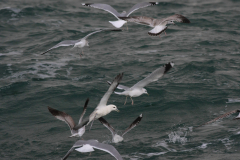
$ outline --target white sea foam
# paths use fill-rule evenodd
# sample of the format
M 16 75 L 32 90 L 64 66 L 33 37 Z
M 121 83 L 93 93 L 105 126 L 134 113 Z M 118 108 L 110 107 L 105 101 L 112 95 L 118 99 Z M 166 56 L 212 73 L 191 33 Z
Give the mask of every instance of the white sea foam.
M 225 103 L 236 103 L 240 102 L 240 98 L 235 99 L 231 98 L 228 98 L 228 102 Z
M 177 143 L 185 144 L 187 141 L 187 137 L 186 139 L 187 133 L 188 132 L 183 133 L 185 132 L 179 131 L 174 132 L 176 131 L 172 132 L 169 134 L 168 133 L 169 138 L 169 142 L 172 143 L 174 143 L 179 142 Z
M 144 155 L 149 157 L 161 155 L 168 153 L 166 152 L 157 152 L 153 153 L 139 153 L 140 155 Z
M 202 145 L 197 147 L 197 148 L 202 149 L 203 149 L 207 148 L 207 145 L 212 143 L 203 143 Z

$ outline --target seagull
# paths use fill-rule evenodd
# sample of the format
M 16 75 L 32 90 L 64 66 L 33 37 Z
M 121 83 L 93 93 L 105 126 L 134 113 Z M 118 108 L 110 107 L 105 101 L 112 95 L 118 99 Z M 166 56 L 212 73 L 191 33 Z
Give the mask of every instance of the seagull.
M 148 94 L 146 89 L 142 87 L 144 87 L 150 83 L 156 81 L 160 78 L 171 69 L 174 65 L 174 63 L 173 62 L 169 62 L 169 63 L 164 65 L 164 66 L 159 68 L 154 71 L 144 79 L 140 81 L 134 85 L 130 88 L 126 86 L 122 85 L 118 85 L 117 89 L 126 90 L 122 92 L 113 92 L 116 94 L 121 95 L 125 95 L 126 97 L 126 99 L 124 105 L 126 104 L 127 99 L 128 95 L 131 99 L 132 103 L 133 106 L 134 101 L 133 103 L 132 97 L 137 97 L 143 94 Z M 107 82 L 110 86 L 111 82 L 108 81 Z
M 118 20 L 119 21 L 109 21 L 111 24 L 117 28 L 121 28 L 125 23 L 128 23 L 125 21 L 120 19 L 119 17 L 127 17 L 133 12 L 141 8 L 144 8 L 150 6 L 156 5 L 159 3 L 157 2 L 140 2 L 142 3 L 138 3 L 133 6 L 128 12 L 124 11 L 122 13 L 118 13 L 113 7 L 107 4 L 93 3 L 82 3 L 83 6 L 86 6 L 95 8 L 104 10 L 114 15 Z
M 90 36 L 96 33 L 104 31 L 109 31 L 107 30 L 114 31 L 123 31 L 118 29 L 113 30 L 109 29 L 100 29 L 102 30 L 98 30 L 93 32 L 89 34 L 83 38 L 76 40 L 65 40 L 61 42 L 49 49 L 40 55 L 43 55 L 48 52 L 52 50 L 53 49 L 63 46 L 73 46 L 73 48 L 72 49 L 76 47 L 79 48 L 81 48 L 82 52 L 83 55 L 83 51 L 82 48 L 86 46 L 89 46 L 89 42 L 86 39 Z M 81 57 L 81 54 L 80 55 Z
M 118 160 L 123 160 L 123 159 L 117 150 L 111 145 L 100 143 L 96 140 L 78 140 L 67 153 L 62 159 L 62 160 L 66 160 L 70 154 L 74 149 L 74 148 L 76 148 L 78 149 L 75 149 L 77 151 L 83 153 L 87 152 L 91 152 L 94 151 L 94 148 L 97 149 L 107 152 L 117 159 Z M 82 148 L 78 148 L 76 147 L 80 147 Z
M 119 112 L 119 111 L 116 106 L 111 104 L 112 105 L 107 105 L 107 102 L 110 96 L 115 89 L 117 87 L 121 80 L 123 76 L 123 73 L 120 73 L 120 74 L 116 76 L 109 88 L 108 90 L 104 95 L 96 108 L 91 114 L 89 117 L 89 122 L 88 120 L 87 126 L 92 120 L 92 123 L 90 129 L 91 129 L 94 119 L 95 120 L 108 114 L 112 111 L 116 111 Z
M 111 131 L 112 135 L 112 142 L 115 143 L 122 142 L 123 140 L 123 136 L 132 129 L 136 126 L 138 125 L 142 118 L 142 114 L 140 114 L 137 119 L 134 120 L 127 129 L 123 132 L 122 136 L 118 135 L 113 127 L 103 118 L 102 117 L 98 119 L 105 127 Z
M 201 126 L 209 124 L 214 122 L 218 120 L 226 117 L 235 113 L 238 113 L 239 111 L 239 115 L 233 119 L 235 120 L 240 119 L 240 109 L 236 110 L 234 110 L 226 113 L 208 122 L 198 127 L 202 127 Z
M 65 122 L 69 127 L 71 131 L 71 136 L 69 137 L 81 137 L 85 132 L 85 125 L 87 124 L 84 125 L 80 128 L 75 125 L 74 121 L 71 116 L 61 111 L 59 111 L 50 107 L 48 107 L 49 112 L 58 119 Z M 87 106 L 89 101 L 89 98 L 88 98 L 85 103 L 83 110 L 83 112 L 80 117 L 78 125 L 79 124 L 83 121 L 82 120 L 84 115 L 86 111 Z
M 175 24 L 174 21 L 180 22 L 183 23 L 190 23 L 190 21 L 185 17 L 181 15 L 177 14 L 176 14 L 169 17 L 162 19 L 155 19 L 143 16 L 124 17 L 119 17 L 119 18 L 128 22 L 132 22 L 140 24 L 147 25 L 151 27 L 153 27 L 154 28 L 147 33 L 151 36 L 155 36 L 160 35 L 163 31 L 166 34 L 165 30 L 167 29 L 167 25 L 170 24 Z

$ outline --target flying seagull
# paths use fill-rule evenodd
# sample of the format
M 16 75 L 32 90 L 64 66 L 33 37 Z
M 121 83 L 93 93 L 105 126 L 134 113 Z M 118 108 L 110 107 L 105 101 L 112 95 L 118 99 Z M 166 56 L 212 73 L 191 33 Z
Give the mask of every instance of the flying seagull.
M 107 102 L 109 98 L 113 92 L 120 82 L 123 76 L 123 73 L 120 73 L 120 74 L 116 76 L 109 88 L 107 92 L 104 95 L 96 108 L 91 114 L 89 117 L 89 121 L 88 121 L 87 125 L 91 122 L 92 122 L 91 126 L 92 126 L 94 120 L 95 120 L 110 113 L 111 111 L 115 111 L 119 112 L 119 111 L 116 106 L 111 104 L 112 105 L 107 105 Z M 91 129 L 91 127 L 89 128 Z
M 111 24 L 117 28 L 121 28 L 126 22 L 126 21 L 120 19 L 119 17 L 127 17 L 133 12 L 141 8 L 144 8 L 150 6 L 156 5 L 159 3 L 157 2 L 140 2 L 142 3 L 138 3 L 133 6 L 128 12 L 124 11 L 122 13 L 118 13 L 113 7 L 107 4 L 93 3 L 82 3 L 83 6 L 86 6 L 95 8 L 104 10 L 114 15 L 118 20 L 119 21 L 109 21 Z
M 201 126 L 209 124 L 214 122 L 218 120 L 226 117 L 235 113 L 238 113 L 239 111 L 239 115 L 233 119 L 235 120 L 240 119 L 240 110 L 235 110 L 228 112 L 210 121 L 202 125 Z
M 83 55 L 83 51 L 82 48 L 86 46 L 89 46 L 89 42 L 86 39 L 90 36 L 96 33 L 104 31 L 123 31 L 119 29 L 111 30 L 113 29 L 100 29 L 102 30 L 98 30 L 93 32 L 89 34 L 83 38 L 76 40 L 65 40 L 61 42 L 49 49 L 40 55 L 43 55 L 48 52 L 52 50 L 53 49 L 63 46 L 73 46 L 73 48 L 72 49 L 76 47 L 79 48 L 81 48 L 82 52 Z M 81 57 L 81 54 L 80 55 Z
M 123 160 L 123 159 L 117 150 L 111 145 L 100 143 L 96 140 L 78 140 L 67 153 L 63 158 L 62 160 L 66 160 L 72 151 L 75 149 L 73 148 L 77 148 L 77 149 L 74 150 L 78 150 L 76 151 L 83 153 L 87 152 L 91 152 L 94 151 L 94 148 L 97 149 L 107 152 L 117 159 L 118 160 Z M 82 148 L 78 148 L 76 147 L 80 147 Z
M 155 19 L 143 16 L 124 17 L 119 17 L 119 18 L 128 22 L 132 22 L 144 25 L 147 25 L 154 28 L 147 33 L 151 36 L 155 36 L 159 35 L 167 29 L 167 25 L 170 24 L 175 24 L 174 21 L 180 22 L 183 23 L 190 23 L 190 21 L 185 17 L 181 15 L 177 14 L 176 14 L 169 17 L 162 19 Z M 166 32 L 165 33 L 166 35 Z
M 112 141 L 113 143 L 117 143 L 123 141 L 123 136 L 132 129 L 136 126 L 138 125 L 142 118 L 142 114 L 138 116 L 138 118 L 133 121 L 130 125 L 123 133 L 121 136 L 117 134 L 114 128 L 102 117 L 98 119 L 105 127 L 111 131 L 112 135 Z
M 174 65 L 174 63 L 173 62 L 169 62 L 169 63 L 164 65 L 164 66 L 159 68 L 154 71 L 144 79 L 140 81 L 130 88 L 126 86 L 122 85 L 118 85 L 117 89 L 125 90 L 122 92 L 113 92 L 119 95 L 125 95 L 126 97 L 126 99 L 124 105 L 126 104 L 127 99 L 128 95 L 131 99 L 132 103 L 133 106 L 134 101 L 133 103 L 132 97 L 137 97 L 143 94 L 148 94 L 146 89 L 142 87 L 144 87 L 150 83 L 156 81 L 160 78 L 171 69 Z M 108 81 L 107 83 L 110 84 L 112 83 Z
M 58 119 L 65 122 L 69 127 L 71 131 L 71 136 L 69 137 L 81 137 L 85 132 L 85 126 L 86 124 L 80 127 L 80 128 L 76 126 L 74 121 L 71 116 L 61 111 L 59 111 L 50 107 L 48 107 L 49 112 Z M 84 115 L 86 111 L 87 106 L 89 101 L 89 98 L 88 98 L 85 103 L 83 110 L 83 111 L 80 117 L 78 125 L 79 124 L 83 121 L 82 120 Z

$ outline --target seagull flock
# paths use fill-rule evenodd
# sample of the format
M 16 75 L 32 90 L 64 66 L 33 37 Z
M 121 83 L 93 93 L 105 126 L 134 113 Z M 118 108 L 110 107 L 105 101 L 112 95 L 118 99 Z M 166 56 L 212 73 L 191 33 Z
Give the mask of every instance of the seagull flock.
M 82 120 L 86 112 L 87 106 L 89 102 L 89 98 L 87 99 L 83 108 L 83 111 L 80 117 L 78 124 L 76 124 L 71 116 L 64 112 L 48 107 L 49 112 L 55 117 L 60 120 L 65 122 L 69 126 L 71 133 L 70 137 L 82 137 L 85 132 L 85 127 L 91 123 L 89 130 L 90 130 L 95 120 L 99 120 L 112 134 L 112 143 L 118 143 L 123 141 L 123 136 L 132 129 L 137 126 L 142 119 L 143 115 L 144 114 L 140 114 L 121 135 L 122 136 L 118 135 L 116 131 L 103 117 L 109 114 L 110 112 L 115 111 L 119 112 L 117 106 L 112 104 L 107 105 L 108 100 L 113 92 L 116 94 L 126 96 L 125 105 L 127 101 L 127 97 L 129 96 L 132 102 L 131 104 L 134 105 L 133 97 L 138 97 L 144 94 L 148 94 L 147 90 L 144 88 L 150 83 L 158 80 L 162 77 L 174 66 L 174 62 L 170 62 L 158 68 L 150 74 L 148 76 L 131 87 L 129 87 L 119 84 L 123 77 L 123 73 L 118 74 L 113 80 L 112 82 L 108 81 L 107 82 L 110 86 L 107 91 L 104 95 L 95 109 L 86 120 Z M 136 4 L 126 12 L 118 13 L 114 8 L 107 4 L 93 3 L 82 3 L 83 6 L 91 7 L 104 10 L 114 15 L 117 19 L 117 21 L 109 21 L 115 28 L 120 28 L 128 22 L 133 22 L 139 24 L 146 25 L 154 28 L 147 33 L 151 36 L 160 36 L 163 32 L 166 34 L 167 25 L 172 24 L 176 24 L 173 22 L 187 23 L 191 22 L 185 17 L 179 14 L 176 14 L 166 18 L 162 19 L 156 19 L 143 16 L 137 16 L 129 17 L 129 15 L 138 9 L 156 5 L 159 3 L 157 2 L 142 2 Z M 79 152 L 83 153 L 88 152 L 92 152 L 97 149 L 104 151 L 112 155 L 115 159 L 119 160 L 123 160 L 122 156 L 119 153 L 112 145 L 101 143 L 96 140 L 79 140 L 75 142 L 75 143 L 62 159 L 66 160 L 74 149 Z M 41 54 L 43 55 L 52 50 L 53 49 L 63 46 L 73 46 L 73 48 L 81 48 L 81 49 L 85 46 L 89 46 L 89 43 L 86 39 L 90 36 L 97 33 L 104 31 L 123 31 L 120 29 L 101 29 L 91 33 L 87 35 L 83 38 L 76 40 L 65 40 L 57 44 L 51 48 Z M 240 110 L 234 110 L 218 117 L 213 120 L 202 125 L 206 125 L 211 123 L 235 113 L 239 113 L 239 115 L 234 119 L 240 119 L 240 114 Z M 116 92 L 115 89 L 125 90 L 122 92 Z M 83 49 L 80 55 L 81 57 L 83 54 Z

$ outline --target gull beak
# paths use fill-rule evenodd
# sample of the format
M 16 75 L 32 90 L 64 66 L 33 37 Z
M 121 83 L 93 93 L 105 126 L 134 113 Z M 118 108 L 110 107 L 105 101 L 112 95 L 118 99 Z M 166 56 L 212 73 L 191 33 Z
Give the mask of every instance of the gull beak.
M 118 109 L 115 111 L 120 112 Z
M 149 96 L 149 94 L 147 92 L 146 94 Z

